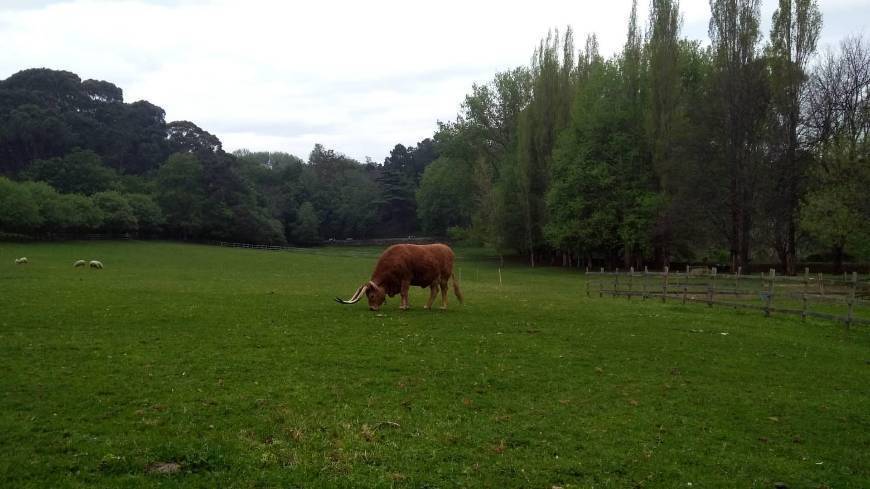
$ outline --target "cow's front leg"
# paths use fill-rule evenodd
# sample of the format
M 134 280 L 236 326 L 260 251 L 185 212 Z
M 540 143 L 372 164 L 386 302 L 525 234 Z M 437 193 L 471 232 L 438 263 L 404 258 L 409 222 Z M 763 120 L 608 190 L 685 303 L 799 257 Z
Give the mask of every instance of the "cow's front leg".
M 438 285 L 437 283 L 433 283 L 430 287 L 430 296 L 427 302 L 425 307 L 426 309 L 430 309 L 437 295 L 438 291 Z
M 405 310 L 409 309 L 409 303 L 408 298 L 410 286 L 410 281 L 402 282 L 401 287 L 400 296 L 401 294 L 401 302 L 400 309 Z

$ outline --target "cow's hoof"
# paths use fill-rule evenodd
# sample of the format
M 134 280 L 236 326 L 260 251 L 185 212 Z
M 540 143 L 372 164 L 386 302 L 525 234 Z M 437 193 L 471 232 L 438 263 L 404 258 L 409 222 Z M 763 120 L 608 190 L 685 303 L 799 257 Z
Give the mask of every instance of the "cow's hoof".
M 409 308 L 409 306 L 400 306 L 400 310 L 408 310 Z
M 442 306 L 438 309 L 443 310 L 447 310 L 447 306 Z

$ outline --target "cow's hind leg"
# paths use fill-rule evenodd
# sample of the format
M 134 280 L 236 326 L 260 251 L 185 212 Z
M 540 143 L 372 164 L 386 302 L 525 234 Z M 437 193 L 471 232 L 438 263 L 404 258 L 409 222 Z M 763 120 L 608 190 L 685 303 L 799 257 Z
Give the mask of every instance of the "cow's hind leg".
M 437 295 L 438 289 L 438 285 L 437 283 L 433 283 L 430 287 L 430 296 L 427 302 L 425 307 L 426 309 L 430 309 Z
M 440 287 L 442 299 L 442 304 L 440 308 L 442 309 L 446 309 L 448 304 L 447 296 L 448 282 L 446 279 L 440 281 Z

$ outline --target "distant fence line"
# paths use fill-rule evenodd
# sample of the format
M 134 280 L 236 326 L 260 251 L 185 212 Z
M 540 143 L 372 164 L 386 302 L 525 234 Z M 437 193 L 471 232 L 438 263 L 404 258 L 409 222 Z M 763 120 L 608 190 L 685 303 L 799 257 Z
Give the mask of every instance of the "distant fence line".
M 304 249 L 306 248 L 271 245 L 268 245 L 245 243 L 218 241 L 205 241 L 204 244 L 206 244 L 224 247 L 253 249 L 279 251 L 291 251 Z
M 287 251 L 310 250 L 318 246 L 373 246 L 406 243 L 423 244 L 439 242 L 444 242 L 441 238 L 423 237 L 410 237 L 408 238 L 390 238 L 359 240 L 353 240 L 349 239 L 341 240 L 331 240 L 323 241 L 314 246 L 310 247 L 268 245 L 222 241 L 208 240 L 203 243 L 207 244 L 225 247 L 280 251 L 282 250 Z
M 445 237 L 424 237 L 411 236 L 404 238 L 383 238 L 361 239 L 353 239 L 349 238 L 341 239 L 332 239 L 323 241 L 319 244 L 329 246 L 373 246 L 399 244 L 403 243 L 422 244 L 427 244 L 443 242 L 447 242 L 450 240 Z
M 820 273 L 812 275 L 806 267 L 803 276 L 792 277 L 777 275 L 774 269 L 758 275 L 742 274 L 740 268 L 735 274 L 719 274 L 716 268 L 692 268 L 687 266 L 684 272 L 672 272 L 666 266 L 662 272 L 636 271 L 632 268 L 626 272 L 605 272 L 603 268 L 597 271 L 586 270 L 586 295 L 590 298 L 597 285 L 598 295 L 624 296 L 629 300 L 633 297 L 640 297 L 644 300 L 659 297 L 664 304 L 669 300 L 677 300 L 684 304 L 689 302 L 728 307 L 761 310 L 767 318 L 773 313 L 800 315 L 802 319 L 813 317 L 843 322 L 847 328 L 854 324 L 870 324 L 870 282 L 859 280 L 857 272 L 839 277 L 826 277 Z
M 119 234 L 107 233 L 54 233 L 34 235 L 28 235 L 0 232 L 0 241 L 56 241 L 89 240 L 173 240 L 169 238 L 151 235 L 144 235 L 133 233 L 123 233 Z M 426 244 L 440 242 L 450 242 L 447 237 L 424 237 L 410 236 L 403 238 L 387 238 L 355 239 L 349 238 L 324 240 L 314 243 L 310 247 L 325 246 L 374 246 L 404 243 Z M 191 243 L 199 243 L 244 248 L 278 250 L 284 250 L 307 249 L 300 246 L 286 246 L 270 245 L 213 240 L 193 239 L 174 240 L 177 241 Z

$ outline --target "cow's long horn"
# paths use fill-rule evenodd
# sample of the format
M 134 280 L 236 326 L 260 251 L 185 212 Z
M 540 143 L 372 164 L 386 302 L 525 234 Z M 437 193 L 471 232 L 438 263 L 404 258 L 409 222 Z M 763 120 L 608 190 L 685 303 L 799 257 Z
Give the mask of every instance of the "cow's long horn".
M 360 286 L 354 294 L 350 299 L 346 301 L 336 297 L 335 301 L 342 304 L 354 304 L 360 300 L 365 293 L 368 288 L 368 284 L 363 284 L 365 285 Z

